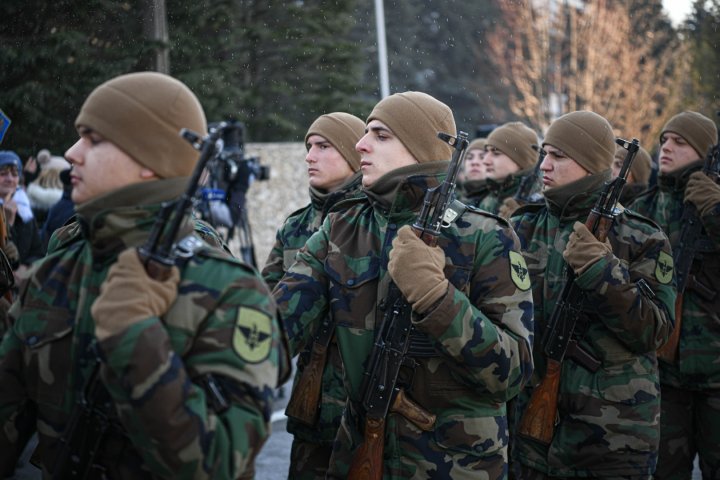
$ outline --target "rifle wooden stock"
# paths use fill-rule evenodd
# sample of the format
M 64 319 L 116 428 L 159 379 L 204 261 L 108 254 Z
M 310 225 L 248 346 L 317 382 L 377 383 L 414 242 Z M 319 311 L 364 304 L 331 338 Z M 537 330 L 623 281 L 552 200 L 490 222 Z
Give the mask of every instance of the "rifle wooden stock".
M 397 393 L 390 410 L 399 414 L 409 420 L 419 428 L 424 431 L 430 431 L 433 429 L 437 416 L 427 411 L 421 406 L 409 398 L 401 388 Z
M 518 433 L 523 436 L 531 438 L 546 445 L 551 443 L 553 436 L 556 418 L 561 368 L 561 363 L 554 360 L 548 359 L 546 373 L 539 385 L 534 388 L 531 398 L 521 420 Z
M 316 424 L 318 413 L 318 405 L 320 400 L 322 388 L 322 378 L 324 369 L 326 362 L 328 348 L 324 345 L 314 342 L 310 353 L 310 360 L 305 366 L 302 373 L 294 387 L 285 412 L 287 416 L 291 417 L 307 425 L 312 426 Z
M 383 476 L 383 463 L 385 418 L 367 418 L 365 424 L 364 441 L 354 455 L 350 467 L 348 476 L 348 480 L 381 480 Z
M 679 293 L 676 298 L 675 307 L 675 323 L 674 328 L 666 343 L 657 350 L 657 358 L 672 364 L 676 363 L 678 352 L 679 335 L 681 330 L 682 316 L 683 294 Z
M 597 212 L 592 211 L 588 216 L 585 225 L 594 235 L 600 242 L 604 242 L 607 238 L 610 230 L 613 224 L 613 218 L 600 216 Z

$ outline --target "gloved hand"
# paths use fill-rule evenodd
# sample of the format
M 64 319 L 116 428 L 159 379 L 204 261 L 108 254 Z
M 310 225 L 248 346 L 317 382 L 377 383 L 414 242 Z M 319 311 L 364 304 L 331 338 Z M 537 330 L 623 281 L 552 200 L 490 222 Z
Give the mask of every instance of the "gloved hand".
M 102 340 L 120 332 L 134 324 L 147 318 L 164 314 L 177 297 L 177 288 L 180 278 L 178 269 L 174 266 L 167 280 L 159 281 L 148 276 L 135 248 L 129 248 L 119 255 L 116 263 L 112 265 L 105 280 L 100 289 L 101 293 L 91 307 L 91 313 L 95 322 L 95 332 L 98 340 Z
M 608 241 L 600 242 L 589 230 L 583 223 L 578 221 L 573 226 L 573 233 L 570 234 L 569 240 L 563 253 L 564 258 L 578 276 L 588 268 L 607 254 L 613 252 Z
M 20 260 L 19 253 L 16 245 L 12 241 L 8 240 L 3 248 L 3 250 L 10 263 L 15 269 L 18 264 Z
M 392 241 L 392 248 L 389 254 L 388 270 L 391 277 L 410 304 L 414 311 L 421 314 L 425 312 L 446 294 L 449 282 L 445 277 L 443 270 L 445 265 L 445 254 L 441 248 L 429 246 L 416 236 L 409 226 L 404 226 L 399 229 L 397 237 Z
M 512 197 L 507 197 L 499 208 L 498 215 L 506 219 L 509 219 L 514 211 L 522 206 L 517 200 Z
M 707 214 L 716 205 L 720 202 L 720 186 L 713 182 L 713 180 L 702 172 L 698 171 L 691 174 L 686 187 L 684 200 L 693 203 L 697 208 L 701 216 Z

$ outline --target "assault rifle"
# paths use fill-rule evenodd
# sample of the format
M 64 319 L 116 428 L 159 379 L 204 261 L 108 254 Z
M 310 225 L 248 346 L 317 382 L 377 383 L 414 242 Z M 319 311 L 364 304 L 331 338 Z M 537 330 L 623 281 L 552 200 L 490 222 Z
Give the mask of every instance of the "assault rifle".
M 518 431 L 520 435 L 531 438 L 547 445 L 552 441 L 555 424 L 562 362 L 574 339 L 574 331 L 579 320 L 584 294 L 575 282 L 575 275 L 569 264 L 566 271 L 567 280 L 550 318 L 545 334 L 541 342 L 547 361 L 547 367 L 545 375 L 541 381 L 534 389 L 527 407 L 521 419 Z M 604 242 L 618 213 L 617 205 L 633 160 L 639 149 L 639 142 L 635 138 L 631 142 L 621 139 L 615 139 L 617 143 L 628 150 L 620 172 L 616 178 L 607 183 L 586 221 L 585 225 L 599 241 Z
M 405 395 L 404 390 L 397 384 L 401 366 L 406 365 L 413 368 L 417 365 L 412 358 L 406 356 L 410 344 L 411 332 L 413 328 L 411 320 L 411 307 L 394 282 L 390 282 L 388 294 L 383 303 L 386 310 L 377 333 L 361 390 L 363 399 L 362 405 L 365 413 L 365 425 L 363 442 L 355 453 L 350 466 L 348 480 L 382 479 L 383 473 L 383 462 L 385 426 L 386 417 L 390 410 L 401 414 L 424 431 L 431 431 L 437 418 Z M 454 190 L 462 156 L 469 143 L 465 132 L 459 132 L 457 138 L 441 132 L 437 136 L 455 149 L 443 184 L 426 191 L 422 208 L 412 228 L 415 234 L 428 245 L 436 246 L 441 232 L 453 215 L 451 205 L 454 201 Z
M 698 253 L 712 249 L 712 242 L 703 232 L 703 227 L 697 207 L 692 202 L 684 202 L 683 211 L 680 223 L 682 226 L 678 246 L 674 249 L 673 256 L 674 270 L 677 288 L 677 294 L 675 306 L 675 323 L 674 328 L 668 340 L 657 352 L 658 358 L 670 363 L 675 363 L 677 358 L 679 338 L 682 321 L 683 294 L 686 288 L 691 283 L 699 295 L 712 297 L 716 292 L 694 280 L 694 276 L 690 275 L 690 269 Z M 717 176 L 720 171 L 720 142 L 710 148 L 705 158 L 702 171 L 706 175 L 710 177 Z
M 59 440 L 60 444 L 57 455 L 51 469 L 53 479 L 63 480 L 70 479 L 104 478 L 107 467 L 102 463 L 101 455 L 111 455 L 116 452 L 104 452 L 106 443 L 111 436 L 126 437 L 123 427 L 111 417 L 112 401 L 99 376 L 100 364 L 99 358 L 87 380 L 69 419 L 67 427 Z M 223 123 L 203 138 L 187 129 L 181 129 L 180 135 L 201 151 L 201 155 L 184 194 L 179 200 L 164 206 L 156 219 L 148 239 L 137 251 L 149 276 L 158 280 L 167 280 L 178 257 L 187 255 L 187 251 L 177 244 L 180 230 L 194 202 L 203 171 L 209 160 L 215 156 L 216 143 L 224 128 Z M 207 391 L 219 395 L 211 399 L 214 404 L 227 405 L 212 377 L 202 379 L 206 384 L 211 383 Z
M 538 159 L 532 171 L 523 177 L 520 182 L 518 189 L 513 197 L 520 205 L 538 202 L 538 195 L 532 193 L 539 181 L 540 175 L 540 167 L 545 157 L 546 153 L 543 148 L 537 145 L 533 145 L 533 147 L 538 153 Z

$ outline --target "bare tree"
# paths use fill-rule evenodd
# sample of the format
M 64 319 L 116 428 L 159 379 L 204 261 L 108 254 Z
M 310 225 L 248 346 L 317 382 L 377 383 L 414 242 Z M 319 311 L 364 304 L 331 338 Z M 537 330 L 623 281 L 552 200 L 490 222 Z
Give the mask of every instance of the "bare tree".
M 589 0 L 580 4 L 553 1 L 512 0 L 501 2 L 505 25 L 498 27 L 489 37 L 489 55 L 496 66 L 500 80 L 510 88 L 510 110 L 542 132 L 554 118 L 566 112 L 587 109 L 607 117 L 619 135 L 639 138 L 644 146 L 651 148 L 656 142 L 656 136 L 667 116 L 664 112 L 674 111 L 681 100 L 674 93 L 679 84 L 680 72 L 683 68 L 681 48 L 670 43 L 658 55 L 652 31 L 641 32 L 634 27 L 625 2 L 607 2 L 603 0 Z

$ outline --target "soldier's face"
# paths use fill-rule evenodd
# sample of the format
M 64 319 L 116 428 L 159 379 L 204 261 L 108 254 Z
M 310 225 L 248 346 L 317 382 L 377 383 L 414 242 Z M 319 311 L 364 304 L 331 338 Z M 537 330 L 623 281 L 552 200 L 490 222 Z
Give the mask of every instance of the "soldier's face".
M 379 178 L 385 174 L 398 168 L 419 163 L 412 155 L 403 144 L 385 124 L 377 120 L 372 120 L 366 127 L 366 132 L 356 145 L 356 149 L 361 155 L 362 184 L 366 187 L 370 186 Z
M 466 180 L 481 180 L 486 178 L 486 169 L 483 160 L 486 151 L 479 149 L 472 149 L 467 152 L 464 158 L 464 172 Z
M 546 190 L 551 188 L 558 187 L 571 183 L 589 175 L 589 172 L 560 150 L 550 145 L 546 144 L 542 147 L 546 151 L 546 155 L 540 166 L 540 169 L 543 175 L 543 189 Z
M 346 181 L 354 173 L 350 166 L 338 150 L 329 142 L 323 137 L 319 135 L 310 135 L 308 139 L 306 146 L 308 152 L 306 156 L 306 160 L 310 185 L 315 188 L 329 192 L 334 191 Z
M 72 164 L 71 177 L 72 187 L 72 199 L 75 204 L 82 204 L 99 196 L 128 185 L 157 178 L 154 173 L 138 163 L 112 143 L 88 128 L 82 127 L 79 129 L 80 139 L 66 151 L 65 158 Z
M 491 179 L 500 180 L 505 178 L 515 172 L 519 171 L 519 166 L 509 157 L 496 148 L 490 145 L 486 147 L 486 152 L 484 162 L 486 169 L 486 176 Z
M 659 159 L 659 173 L 666 174 L 681 169 L 701 158 L 692 146 L 690 146 L 684 138 L 679 135 L 672 132 L 664 132 L 661 137 L 661 149 Z

